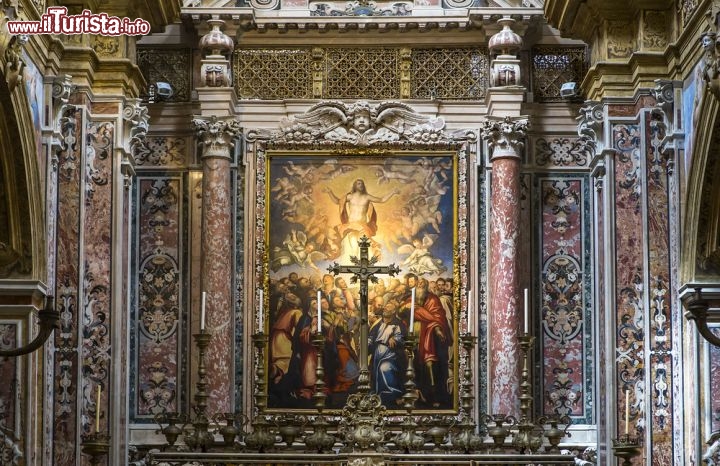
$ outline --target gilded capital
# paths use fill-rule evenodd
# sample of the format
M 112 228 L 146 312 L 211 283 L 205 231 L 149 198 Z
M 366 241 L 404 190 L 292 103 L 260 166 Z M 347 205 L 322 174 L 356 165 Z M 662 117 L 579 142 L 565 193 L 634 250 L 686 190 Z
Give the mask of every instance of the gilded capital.
M 192 120 L 196 135 L 203 148 L 202 158 L 211 157 L 231 158 L 230 150 L 234 145 L 234 140 L 241 132 L 240 122 L 233 118 L 225 118 L 221 119 L 214 116 L 208 119 L 202 118 L 195 118 Z
M 503 118 L 489 118 L 482 123 L 481 130 L 483 140 L 487 140 L 491 153 L 491 159 L 513 157 L 520 158 L 520 154 L 525 144 L 524 140 L 526 136 L 529 125 L 528 119 L 524 117 L 511 117 L 507 116 Z

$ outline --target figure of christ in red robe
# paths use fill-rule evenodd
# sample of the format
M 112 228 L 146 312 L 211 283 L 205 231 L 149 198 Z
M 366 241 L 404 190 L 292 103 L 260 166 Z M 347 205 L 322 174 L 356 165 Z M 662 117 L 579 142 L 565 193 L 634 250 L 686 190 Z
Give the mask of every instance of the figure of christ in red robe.
M 416 331 L 419 323 L 418 357 L 416 362 L 418 371 L 419 388 L 424 401 L 434 408 L 448 408 L 451 400 L 448 390 L 449 362 L 449 349 L 452 344 L 452 332 L 440 299 L 436 294 L 428 291 L 428 281 L 422 277 L 418 282 L 416 293 L 416 303 L 414 313 Z

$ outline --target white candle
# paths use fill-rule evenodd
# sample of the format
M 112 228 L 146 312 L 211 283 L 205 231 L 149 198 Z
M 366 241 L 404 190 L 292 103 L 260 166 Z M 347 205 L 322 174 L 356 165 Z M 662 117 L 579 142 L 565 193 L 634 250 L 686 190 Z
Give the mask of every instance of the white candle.
M 409 334 L 412 334 L 414 330 L 414 319 L 415 297 L 415 288 L 414 286 L 411 290 L 411 302 L 410 317 L 409 330 Z
M 472 294 L 469 290 L 467 296 L 467 310 L 468 328 L 468 332 L 473 324 L 472 307 Z
M 202 292 L 201 305 L 201 314 L 200 327 L 201 331 L 206 329 L 205 328 L 205 320 L 206 312 L 205 308 L 206 302 L 206 294 L 208 294 L 204 291 Z
M 524 291 L 524 333 L 527 334 L 529 333 L 529 292 L 527 288 L 525 288 Z
M 97 386 L 96 407 L 96 411 L 95 428 L 97 434 L 99 432 L 100 424 L 100 408 L 101 390 L 101 386 L 99 385 Z
M 321 331 L 322 314 L 321 307 L 321 292 L 322 291 L 318 290 L 317 295 L 317 332 L 320 333 Z
M 625 391 L 625 435 L 629 435 L 629 393 L 627 389 Z
M 263 322 L 264 314 L 263 310 L 264 296 L 264 292 L 262 288 L 260 288 L 259 293 L 259 331 L 263 333 L 264 327 L 264 320 Z

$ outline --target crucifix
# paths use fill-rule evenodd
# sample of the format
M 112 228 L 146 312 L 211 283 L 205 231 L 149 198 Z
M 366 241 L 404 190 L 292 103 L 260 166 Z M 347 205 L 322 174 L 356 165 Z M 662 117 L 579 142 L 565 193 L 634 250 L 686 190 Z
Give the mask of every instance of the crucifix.
M 327 268 L 329 272 L 335 275 L 342 273 L 350 273 L 354 275 L 350 278 L 350 283 L 360 282 L 360 334 L 359 355 L 360 371 L 358 381 L 358 390 L 361 394 L 370 392 L 368 362 L 368 281 L 375 283 L 379 280 L 374 274 L 386 274 L 393 276 L 401 271 L 394 263 L 387 266 L 379 266 L 375 265 L 378 260 L 378 256 L 368 257 L 370 242 L 367 236 L 363 235 L 358 242 L 360 249 L 360 257 L 351 256 L 350 260 L 355 265 L 343 266 L 336 263 Z

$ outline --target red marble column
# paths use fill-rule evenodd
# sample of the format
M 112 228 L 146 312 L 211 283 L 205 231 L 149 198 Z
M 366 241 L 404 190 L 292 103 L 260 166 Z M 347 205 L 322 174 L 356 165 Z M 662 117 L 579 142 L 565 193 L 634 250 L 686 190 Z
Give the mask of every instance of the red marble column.
M 230 412 L 234 395 L 233 359 L 234 323 L 232 295 L 233 246 L 232 223 L 231 160 L 233 141 L 240 129 L 237 120 L 212 118 L 193 120 L 202 148 L 203 179 L 202 184 L 203 199 L 202 204 L 202 251 L 201 266 L 202 274 L 201 291 L 207 292 L 205 328 L 213 335 L 206 354 L 206 364 L 208 376 L 208 413 Z M 199 319 L 199 310 L 193 310 L 192 315 Z M 196 332 L 199 328 L 199 324 L 191 326 Z
M 517 415 L 519 411 L 519 372 L 521 365 L 517 340 L 518 330 L 522 331 L 523 319 L 522 293 L 520 293 L 518 276 L 519 264 L 517 256 L 520 224 L 520 154 L 528 124 L 526 119 L 505 117 L 504 119 L 490 119 L 484 123 L 482 130 L 483 139 L 487 139 L 491 155 L 492 169 L 489 247 L 490 280 L 489 323 L 490 354 L 489 389 L 489 410 L 491 414 L 508 414 Z

